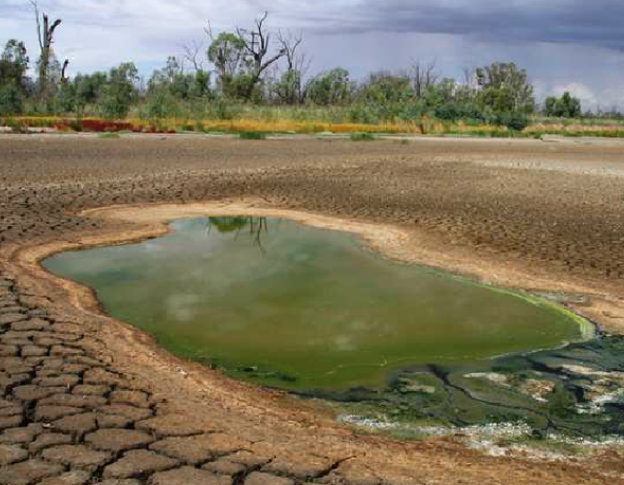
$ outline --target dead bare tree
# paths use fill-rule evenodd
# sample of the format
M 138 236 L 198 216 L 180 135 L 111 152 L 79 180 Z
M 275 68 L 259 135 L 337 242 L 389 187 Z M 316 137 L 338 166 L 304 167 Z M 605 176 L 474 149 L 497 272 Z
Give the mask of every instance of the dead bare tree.
M 284 48 L 280 49 L 277 53 L 267 58 L 269 54 L 271 43 L 271 34 L 267 30 L 265 24 L 269 13 L 265 11 L 262 16 L 255 20 L 255 27 L 250 31 L 245 29 L 237 28 L 237 33 L 239 38 L 243 44 L 246 53 L 250 60 L 250 78 L 246 92 L 245 97 L 249 99 L 256 85 L 260 79 L 264 71 L 281 58 L 286 56 L 286 52 Z
M 437 83 L 440 76 L 439 75 L 436 69 L 436 62 L 435 60 L 425 64 L 420 61 L 413 62 L 411 68 L 411 74 L 412 84 L 416 97 L 419 98 L 423 95 L 428 87 Z
M 278 33 L 278 40 L 284 53 L 284 56 L 287 62 L 287 66 L 288 70 L 294 70 L 297 66 L 297 51 L 303 41 L 303 36 L 301 32 L 294 33 L 290 31 L 285 34 L 280 30 Z
M 51 22 L 47 13 L 40 14 L 37 0 L 31 0 L 30 2 L 35 14 L 37 30 L 37 35 L 40 48 L 39 73 L 39 90 L 42 101 L 47 97 L 48 77 L 48 71 L 52 55 L 52 45 L 54 42 L 54 35 L 56 30 L 62 23 L 62 19 L 57 19 Z
M 182 45 L 184 59 L 192 66 L 195 72 L 204 71 L 205 59 L 205 44 L 202 42 L 198 42 L 194 40 L 187 44 Z
M 283 79 L 287 85 L 283 87 L 283 92 L 279 93 L 283 101 L 290 104 L 301 102 L 304 96 L 303 89 L 303 78 L 308 70 L 311 62 L 300 48 L 303 42 L 303 34 L 300 32 L 296 32 L 289 31 L 284 33 L 280 30 L 278 33 L 278 39 L 282 51 L 286 60 L 286 72 Z

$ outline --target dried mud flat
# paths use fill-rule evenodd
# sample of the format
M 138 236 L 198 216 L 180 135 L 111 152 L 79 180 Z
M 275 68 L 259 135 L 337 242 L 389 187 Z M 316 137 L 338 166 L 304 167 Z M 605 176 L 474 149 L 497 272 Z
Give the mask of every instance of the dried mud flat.
M 287 140 L 257 142 L 198 137 L 131 137 L 114 140 L 67 136 L 0 137 L 0 387 L 0 484 L 206 484 L 287 485 L 308 483 L 371 484 L 624 483 L 621 455 L 616 449 L 546 465 L 524 457 L 491 457 L 469 449 L 451 438 L 406 443 L 379 436 L 362 435 L 338 425 L 323 407 L 231 380 L 195 364 L 182 362 L 159 349 L 149 337 L 127 325 L 101 315 L 89 291 L 46 274 L 36 263 L 44 255 L 69 247 L 139 238 L 163 232 L 165 219 L 217 210 L 278 214 L 371 233 L 372 243 L 388 250 L 393 257 L 421 261 L 504 285 L 573 295 L 569 303 L 612 332 L 624 334 L 624 144 L 616 142 L 577 142 L 421 140 L 403 144 L 396 142 L 354 143 L 349 141 Z

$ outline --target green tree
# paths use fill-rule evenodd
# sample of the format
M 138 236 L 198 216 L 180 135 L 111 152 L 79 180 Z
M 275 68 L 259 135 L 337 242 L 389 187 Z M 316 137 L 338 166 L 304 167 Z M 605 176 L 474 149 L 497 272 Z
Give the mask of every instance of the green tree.
M 68 81 L 61 84 L 56 96 L 55 101 L 56 112 L 63 113 L 68 113 L 76 111 L 76 85 L 72 82 Z
M 495 113 L 491 121 L 498 125 L 507 126 L 510 130 L 519 132 L 524 130 L 530 123 L 530 121 L 527 114 L 520 111 L 503 111 Z
M 0 58 L 0 85 L 11 83 L 15 85 L 25 94 L 27 90 L 28 79 L 27 74 L 29 63 L 29 59 L 26 48 L 23 42 L 18 41 L 15 39 L 10 39 L 7 43 Z
M 210 72 L 200 69 L 194 73 L 193 80 L 190 87 L 189 93 L 189 97 L 194 98 L 212 98 L 212 92 L 210 87 L 211 83 L 211 76 Z
M 509 63 L 493 63 L 492 65 L 479 68 L 476 71 L 477 82 L 481 89 L 479 99 L 482 104 L 496 111 L 518 111 L 527 114 L 534 112 L 535 102 L 533 92 L 533 87 L 528 81 L 528 76 L 526 70 L 518 68 L 514 62 Z
M 362 86 L 361 97 L 368 102 L 384 104 L 389 103 L 404 103 L 413 100 L 415 96 L 415 92 L 408 77 L 399 75 L 394 75 L 384 72 L 370 74 L 368 81 Z
M 7 116 L 18 115 L 23 112 L 24 102 L 24 98 L 22 93 L 18 86 L 12 82 L 0 85 L 0 116 Z
M 7 42 L 0 58 L 0 115 L 17 115 L 23 112 L 24 104 L 24 100 L 28 93 L 28 79 L 26 74 L 28 69 L 29 61 L 26 48 L 23 42 L 12 39 Z
M 111 69 L 108 75 L 107 82 L 103 89 L 101 105 L 102 116 L 106 119 L 124 119 L 128 114 L 132 104 L 137 98 L 136 82 L 138 81 L 138 71 L 136 67 L 133 63 L 123 63 L 119 67 Z
M 104 88 L 107 83 L 107 74 L 103 72 L 97 72 L 87 75 L 79 73 L 72 79 L 68 79 L 61 83 L 55 97 L 55 111 L 61 113 L 75 113 L 77 117 L 82 118 L 88 105 L 96 104 L 100 101 Z
M 227 32 L 223 32 L 213 39 L 208 51 L 208 59 L 215 66 L 218 76 L 217 81 L 220 91 L 224 94 L 228 96 L 233 79 L 240 75 L 242 70 L 245 65 L 245 43 L 235 34 Z
M 582 107 L 580 99 L 573 97 L 570 93 L 565 91 L 560 99 L 554 96 L 546 98 L 544 111 L 547 116 L 567 118 L 577 118 L 582 116 Z
M 457 85 L 455 80 L 451 78 L 445 78 L 434 84 L 429 84 L 424 90 L 421 95 L 421 98 L 429 109 L 435 109 L 446 104 L 451 104 L 455 103 L 455 96 L 457 88 Z
M 148 83 L 148 93 L 150 96 L 158 94 L 161 99 L 164 97 L 162 91 L 166 91 L 173 99 L 182 100 L 188 100 L 192 98 L 202 98 L 210 96 L 210 73 L 199 68 L 195 73 L 185 73 L 181 63 L 176 57 L 172 56 L 168 58 L 166 65 L 163 69 L 154 71 Z
M 74 78 L 74 82 L 76 89 L 76 103 L 83 107 L 87 105 L 96 103 L 100 98 L 107 82 L 107 74 L 104 72 L 96 72 L 88 75 L 79 74 Z
M 307 87 L 307 95 L 309 100 L 318 105 L 330 105 L 345 104 L 350 101 L 354 86 L 349 77 L 349 71 L 339 67 L 321 74 L 310 81 Z
M 148 99 L 147 106 L 147 114 L 151 120 L 174 118 L 180 117 L 181 113 L 181 108 L 177 99 L 166 89 L 158 89 L 151 93 Z
M 280 78 L 272 87 L 273 93 L 280 102 L 284 104 L 296 104 L 301 100 L 302 80 L 300 71 L 295 69 L 290 69 L 284 72 L 283 72 Z

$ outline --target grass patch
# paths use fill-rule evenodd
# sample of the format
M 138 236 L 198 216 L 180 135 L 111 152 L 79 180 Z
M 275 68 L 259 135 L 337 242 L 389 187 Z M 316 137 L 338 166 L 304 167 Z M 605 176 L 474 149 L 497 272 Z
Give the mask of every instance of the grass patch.
M 350 135 L 350 139 L 353 141 L 374 141 L 378 139 L 373 135 L 374 134 L 369 133 L 354 133 Z
M 239 134 L 239 138 L 245 140 L 266 140 L 266 134 L 261 132 L 242 132 Z
M 241 134 L 251 132 L 269 134 L 293 134 L 324 135 L 330 133 L 349 136 L 355 141 L 370 141 L 382 134 L 395 134 L 503 138 L 535 138 L 545 135 L 555 135 L 569 137 L 586 137 L 624 138 L 624 120 L 600 120 L 584 119 L 572 120 L 533 118 L 531 125 L 521 132 L 513 132 L 506 127 L 459 120 L 455 122 L 442 121 L 425 117 L 420 120 L 409 121 L 393 120 L 379 120 L 368 123 L 353 122 L 348 107 L 269 107 L 243 106 L 233 119 L 210 119 L 210 113 L 199 114 L 190 112 L 179 118 L 149 119 L 139 113 L 123 121 L 112 121 L 94 117 L 66 117 L 50 116 L 0 117 L 0 126 L 9 126 L 16 132 L 30 128 L 41 128 L 54 130 L 62 133 L 76 131 L 99 133 L 116 132 L 156 133 L 170 133 L 181 132 Z M 245 139 L 260 139 L 253 136 L 241 135 Z
M 119 139 L 122 137 L 117 133 L 103 133 L 97 136 L 100 139 Z

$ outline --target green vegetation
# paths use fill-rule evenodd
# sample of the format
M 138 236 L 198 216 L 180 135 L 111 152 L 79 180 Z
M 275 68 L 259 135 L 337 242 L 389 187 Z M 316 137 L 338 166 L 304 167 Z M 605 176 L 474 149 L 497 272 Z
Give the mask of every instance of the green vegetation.
M 29 81 L 27 77 L 27 72 L 29 61 L 24 43 L 11 38 L 7 43 L 5 48 L 0 58 L 0 115 L 17 115 L 23 113 L 24 109 L 24 103 L 29 91 Z
M 466 72 L 463 81 L 440 76 L 434 65 L 417 62 L 400 72 L 375 72 L 360 80 L 353 80 L 348 70 L 339 66 L 314 75 L 308 75 L 309 63 L 303 50 L 303 36 L 293 33 L 269 32 L 266 12 L 249 28 L 215 34 L 208 26 L 206 47 L 186 46 L 182 56 L 170 56 L 162 69 L 157 69 L 147 78 L 142 78 L 134 63 L 124 63 L 107 71 L 67 76 L 69 61 L 58 62 L 52 48 L 55 32 L 62 22 L 37 23 L 37 32 L 43 41 L 35 64 L 37 79 L 28 78 L 28 68 L 33 67 L 23 42 L 9 39 L 0 58 L 0 117 L 55 117 L 74 120 L 66 124 L 68 129 L 82 130 L 85 118 L 119 121 L 129 119 L 150 127 L 151 131 L 206 131 L 206 122 L 253 120 L 268 124 L 285 123 L 310 125 L 291 129 L 287 126 L 272 131 L 323 132 L 318 123 L 335 124 L 402 126 L 401 130 L 378 129 L 369 131 L 392 132 L 467 134 L 485 136 L 516 136 L 530 126 L 540 124 L 539 133 L 590 134 L 620 137 L 624 116 L 618 112 L 583 114 L 580 101 L 566 92 L 561 98 L 548 97 L 542 107 L 536 104 L 528 73 L 512 62 L 498 62 Z M 239 129 L 225 128 L 225 131 L 264 131 Z
M 120 135 L 117 133 L 103 133 L 97 136 L 100 139 L 120 139 Z
M 580 117 L 582 113 L 580 100 L 571 96 L 569 92 L 565 92 L 560 99 L 553 96 L 546 98 L 544 111 L 547 116 L 562 118 L 576 118 Z
M 241 132 L 239 135 L 240 139 L 247 140 L 265 140 L 266 138 L 266 134 L 261 132 Z
M 377 139 L 373 134 L 367 133 L 354 133 L 350 135 L 350 139 L 353 141 L 373 141 Z

